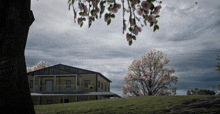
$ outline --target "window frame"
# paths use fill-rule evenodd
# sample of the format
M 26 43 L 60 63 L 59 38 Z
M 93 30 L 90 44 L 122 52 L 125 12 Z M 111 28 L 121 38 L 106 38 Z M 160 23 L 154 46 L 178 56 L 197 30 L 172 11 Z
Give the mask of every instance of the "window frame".
M 47 104 L 53 104 L 53 100 L 47 99 Z
M 66 80 L 66 88 L 71 88 L 71 80 Z M 70 84 L 68 84 L 69 81 Z
M 89 87 L 87 86 L 90 85 L 90 80 L 85 80 L 85 87 Z M 87 85 L 86 86 L 86 84 L 87 84 Z
M 33 80 L 30 80 L 30 88 L 33 88 Z

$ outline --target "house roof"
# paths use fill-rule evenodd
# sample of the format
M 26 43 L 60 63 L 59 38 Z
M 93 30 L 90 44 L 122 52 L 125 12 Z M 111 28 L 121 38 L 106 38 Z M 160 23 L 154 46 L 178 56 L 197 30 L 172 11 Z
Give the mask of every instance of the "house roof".
M 58 69 L 61 67 L 59 66 L 70 67 L 76 69 L 85 71 L 86 73 L 93 74 L 98 74 L 105 79 L 111 83 L 112 81 L 105 77 L 105 76 L 98 72 L 88 70 L 80 68 L 70 66 L 61 64 L 56 64 L 58 65 L 55 65 L 41 69 L 40 69 L 33 71 L 27 73 L 27 75 L 34 75 L 35 72 L 39 72 L 39 71 L 51 68 L 57 69 L 61 70 L 66 71 L 68 70 Z M 69 71 L 67 72 L 73 73 L 75 72 Z

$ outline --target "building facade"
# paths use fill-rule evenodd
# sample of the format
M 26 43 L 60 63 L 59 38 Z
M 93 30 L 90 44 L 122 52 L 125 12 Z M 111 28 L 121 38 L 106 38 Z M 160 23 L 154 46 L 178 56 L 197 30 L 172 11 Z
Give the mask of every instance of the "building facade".
M 61 64 L 57 64 L 57 65 L 52 66 L 27 73 L 30 91 L 34 105 L 51 104 L 74 102 L 76 102 L 89 100 L 110 99 L 110 97 L 116 97 L 122 98 L 116 94 L 110 92 L 110 85 L 111 81 L 100 73 L 79 68 L 69 66 Z

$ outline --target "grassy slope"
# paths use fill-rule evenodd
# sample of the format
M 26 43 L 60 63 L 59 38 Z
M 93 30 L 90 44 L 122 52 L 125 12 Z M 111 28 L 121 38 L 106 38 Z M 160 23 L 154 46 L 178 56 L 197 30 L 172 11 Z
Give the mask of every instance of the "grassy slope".
M 155 114 L 155 112 L 162 112 L 166 107 L 174 105 L 186 100 L 197 98 L 204 98 L 209 96 L 203 95 L 199 96 L 145 96 L 135 97 L 125 98 L 109 99 L 95 100 L 80 102 L 64 103 L 44 105 L 34 105 L 35 110 L 36 114 L 67 114 L 88 113 L 93 114 L 110 113 L 114 114 L 127 113 L 135 113 L 142 114 L 140 113 L 147 114 L 145 113 L 152 114 L 150 113 Z

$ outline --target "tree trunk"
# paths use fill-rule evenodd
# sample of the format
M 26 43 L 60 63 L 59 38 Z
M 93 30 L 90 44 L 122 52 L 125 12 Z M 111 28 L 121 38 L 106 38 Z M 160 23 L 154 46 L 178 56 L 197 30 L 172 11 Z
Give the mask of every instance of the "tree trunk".
M 34 19 L 32 11 L 30 9 L 30 0 L 0 0 L 0 22 L 4 24 L 0 26 L 0 114 L 8 114 L 10 113 L 15 114 L 19 113 L 26 114 L 35 114 L 33 101 L 30 93 L 27 74 L 26 67 L 25 58 L 24 54 L 27 38 L 28 33 L 30 25 L 33 23 Z

